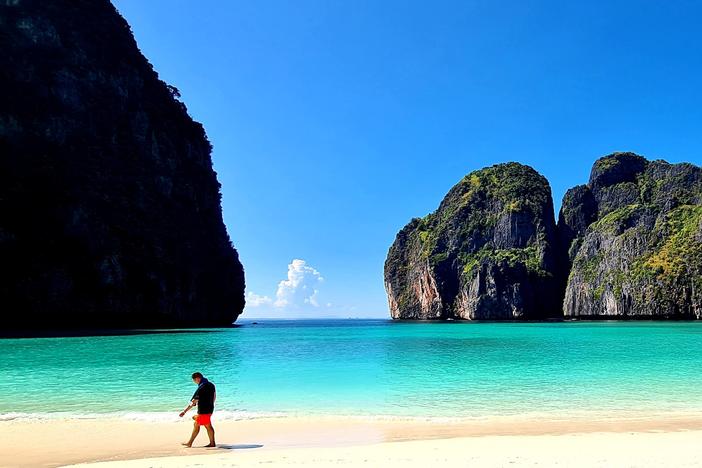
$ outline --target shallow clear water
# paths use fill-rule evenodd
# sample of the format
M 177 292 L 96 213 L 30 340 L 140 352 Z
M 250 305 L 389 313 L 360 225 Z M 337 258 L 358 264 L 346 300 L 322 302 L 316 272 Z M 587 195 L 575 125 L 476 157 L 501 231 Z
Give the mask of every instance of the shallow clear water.
M 642 412 L 702 411 L 702 322 L 448 323 L 401 323 L 382 320 L 320 320 L 316 321 L 242 321 L 238 328 L 211 331 L 95 337 L 49 338 L 0 340 L 3 376 L 0 382 L 0 418 L 31 417 L 53 413 L 79 415 L 122 413 L 145 416 L 162 412 L 177 412 L 184 407 L 195 388 L 188 376 L 200 370 L 218 386 L 217 411 L 236 417 L 275 413 L 458 417 L 474 417 L 536 413 L 570 415 L 580 412 L 598 412 L 606 415 Z

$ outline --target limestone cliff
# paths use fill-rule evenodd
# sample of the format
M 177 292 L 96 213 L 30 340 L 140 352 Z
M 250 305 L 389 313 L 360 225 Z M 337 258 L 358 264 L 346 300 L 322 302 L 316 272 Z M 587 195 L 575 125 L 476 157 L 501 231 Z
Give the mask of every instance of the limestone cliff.
M 559 229 L 562 256 L 572 264 L 563 306 L 565 317 L 672 318 L 702 318 L 702 173 L 699 167 L 688 164 L 669 164 L 664 161 L 650 161 L 631 153 L 616 153 L 600 159 L 594 164 L 588 184 L 571 189 L 564 197 L 559 218 Z
M 0 2 L 0 205 L 0 328 L 179 326 L 222 326 L 232 324 L 244 306 L 244 272 L 222 221 L 219 187 L 211 162 L 211 148 L 202 126 L 189 117 L 176 89 L 162 82 L 138 49 L 127 23 L 107 0 L 5 0 Z
M 385 283 L 392 318 L 408 319 L 542 319 L 561 315 L 557 295 L 543 293 L 557 290 L 558 268 L 555 259 L 556 235 L 550 186 L 545 178 L 529 167 L 515 162 L 490 167 L 469 174 L 450 190 L 436 211 L 422 219 L 414 219 L 398 233 L 385 261 Z
M 671 164 L 664 161 L 650 161 L 632 153 L 616 153 L 595 161 L 588 184 L 571 188 L 564 197 L 556 230 L 553 226 L 549 186 L 545 179 L 528 167 L 513 163 L 494 166 L 468 175 L 450 191 L 436 212 L 422 219 L 413 219 L 398 235 L 389 252 L 385 267 L 385 282 L 392 317 L 406 319 L 500 319 L 561 317 L 578 318 L 702 318 L 702 169 L 689 163 Z

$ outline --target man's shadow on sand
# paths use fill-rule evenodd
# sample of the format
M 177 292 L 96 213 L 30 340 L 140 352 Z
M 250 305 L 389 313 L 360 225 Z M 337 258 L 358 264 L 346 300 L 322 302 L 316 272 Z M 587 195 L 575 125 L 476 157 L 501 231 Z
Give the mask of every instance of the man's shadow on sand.
M 216 448 L 229 450 L 252 449 L 260 448 L 264 446 L 260 444 L 218 444 Z

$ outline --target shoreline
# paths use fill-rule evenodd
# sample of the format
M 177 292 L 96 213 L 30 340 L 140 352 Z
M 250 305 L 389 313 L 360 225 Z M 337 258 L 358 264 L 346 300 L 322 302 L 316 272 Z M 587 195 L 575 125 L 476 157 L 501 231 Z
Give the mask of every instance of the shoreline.
M 82 463 L 133 461 L 130 466 L 139 466 L 137 461 L 156 458 L 166 466 L 180 466 L 192 457 L 207 457 L 211 461 L 224 457 L 248 457 L 251 461 L 290 456 L 293 452 L 305 457 L 324 452 L 333 457 L 335 452 L 347 452 L 349 447 L 372 447 L 377 456 L 383 456 L 384 450 L 395 451 L 398 444 L 415 444 L 418 457 L 424 456 L 423 451 L 434 445 L 460 446 L 497 439 L 512 438 L 517 445 L 529 446 L 533 441 L 548 438 L 593 440 L 594 435 L 630 436 L 637 434 L 645 436 L 695 435 L 698 439 L 702 434 L 702 415 L 693 413 L 666 417 L 657 416 L 634 418 L 587 419 L 583 418 L 551 419 L 523 417 L 494 417 L 468 420 L 406 419 L 380 419 L 361 416 L 281 417 L 213 421 L 220 447 L 216 449 L 193 448 L 187 449 L 178 445 L 189 436 L 192 425 L 189 419 L 174 421 L 141 421 L 118 418 L 84 419 L 62 418 L 57 419 L 0 421 L 0 430 L 4 435 L 0 443 L 0 466 L 60 466 Z M 195 446 L 206 444 L 206 435 L 201 431 Z M 504 454 L 498 450 L 495 456 Z
M 263 420 L 298 420 L 387 422 L 472 424 L 477 423 L 515 422 L 548 423 L 562 422 L 575 423 L 579 422 L 607 424 L 613 422 L 698 420 L 702 423 L 702 408 L 698 411 L 691 408 L 686 410 L 667 410 L 661 411 L 618 409 L 557 411 L 558 410 L 511 413 L 504 412 L 453 416 L 441 415 L 369 413 L 345 413 L 329 411 L 322 412 L 306 411 L 254 411 L 218 409 L 214 413 L 213 420 L 219 423 L 240 422 Z M 14 422 L 18 423 L 92 421 L 151 423 L 176 423 L 184 421 L 178 415 L 178 411 L 142 411 L 126 410 L 113 412 L 94 412 L 78 413 L 70 411 L 44 412 L 14 412 L 0 413 L 0 424 Z M 195 413 L 190 411 L 187 416 L 191 416 Z
M 158 327 L 136 327 L 104 328 L 96 327 L 63 329 L 59 328 L 42 328 L 38 329 L 18 328 L 10 328 L 0 331 L 0 339 L 80 338 L 95 337 L 196 333 L 219 333 L 243 327 L 255 326 L 278 322 L 306 322 L 310 323 L 334 321 L 361 322 L 383 322 L 401 324 L 511 324 L 589 323 L 602 323 L 606 322 L 621 323 L 702 323 L 702 319 L 694 316 L 660 316 L 638 315 L 634 316 L 616 315 L 591 315 L 589 316 L 569 316 L 535 319 L 504 319 L 500 320 L 451 318 L 445 319 L 409 319 L 386 317 L 348 318 L 239 318 L 230 325 L 213 327 L 181 326 L 168 327 L 168 323 Z

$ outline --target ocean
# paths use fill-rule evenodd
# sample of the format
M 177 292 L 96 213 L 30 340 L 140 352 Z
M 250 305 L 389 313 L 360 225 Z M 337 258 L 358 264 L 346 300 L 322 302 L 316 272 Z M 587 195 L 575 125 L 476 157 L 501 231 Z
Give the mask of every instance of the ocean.
M 258 320 L 242 320 L 236 328 L 86 337 L 0 339 L 1 374 L 0 385 L 0 420 L 23 418 L 86 417 L 121 417 L 139 419 L 175 419 L 195 389 L 189 375 L 198 370 L 217 385 L 217 418 L 252 418 L 266 416 L 348 415 L 373 417 L 462 418 L 485 418 L 498 416 L 563 417 L 622 417 L 702 413 L 702 322 L 429 323 L 382 320 Z

